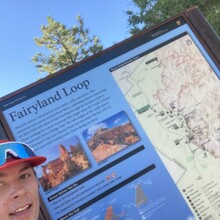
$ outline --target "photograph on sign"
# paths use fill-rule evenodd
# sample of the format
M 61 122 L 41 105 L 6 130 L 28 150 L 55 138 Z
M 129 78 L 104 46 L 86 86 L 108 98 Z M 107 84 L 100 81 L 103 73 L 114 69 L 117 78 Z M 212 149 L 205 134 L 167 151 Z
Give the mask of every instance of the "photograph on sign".
M 98 163 L 116 153 L 126 148 L 140 140 L 140 139 L 136 131 L 124 112 L 121 112 L 95 125 L 93 125 L 83 132 L 83 136 L 93 156 L 97 163 Z
M 75 136 L 63 141 L 55 146 L 51 146 L 43 148 L 43 149 L 39 151 L 38 155 L 47 155 L 47 160 L 41 167 L 41 173 L 37 173 L 38 178 L 41 185 L 44 191 L 50 190 L 51 189 L 62 183 L 68 179 L 73 177 L 79 174 L 90 167 L 90 162 L 77 138 Z

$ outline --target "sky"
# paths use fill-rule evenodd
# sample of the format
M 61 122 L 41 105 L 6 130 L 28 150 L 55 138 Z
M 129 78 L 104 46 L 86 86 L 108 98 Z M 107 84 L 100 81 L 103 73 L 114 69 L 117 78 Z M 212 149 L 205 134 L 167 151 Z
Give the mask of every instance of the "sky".
M 130 37 L 128 25 L 128 17 L 125 12 L 127 10 L 132 8 L 132 4 L 130 0 L 46 0 L 39 0 L 35 1 L 25 0 L 1 0 L 0 3 L 0 56 L 0 98 L 23 87 L 32 83 L 45 76 L 45 74 L 39 73 L 31 60 L 34 55 L 42 50 L 35 44 L 34 37 L 41 37 L 42 33 L 40 29 L 42 25 L 47 25 L 47 16 L 52 16 L 55 20 L 64 24 L 69 28 L 78 24 L 76 20 L 76 16 L 79 15 L 83 18 L 85 27 L 89 29 L 90 33 L 90 36 L 94 35 L 98 36 L 102 44 L 106 48 L 127 38 Z

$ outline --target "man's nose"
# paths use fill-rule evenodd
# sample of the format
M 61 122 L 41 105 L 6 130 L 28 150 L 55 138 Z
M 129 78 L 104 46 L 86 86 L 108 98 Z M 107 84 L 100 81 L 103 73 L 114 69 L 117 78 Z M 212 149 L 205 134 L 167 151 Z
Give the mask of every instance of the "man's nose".
M 11 190 L 10 188 L 11 193 L 10 197 L 11 199 L 15 199 L 20 197 L 26 193 L 26 191 L 25 187 L 22 183 L 16 182 L 12 184 L 11 185 Z

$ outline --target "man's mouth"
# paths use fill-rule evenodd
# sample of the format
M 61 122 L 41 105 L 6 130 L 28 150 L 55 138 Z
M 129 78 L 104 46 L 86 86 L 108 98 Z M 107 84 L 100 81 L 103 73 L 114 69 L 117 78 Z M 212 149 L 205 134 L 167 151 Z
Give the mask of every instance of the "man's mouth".
M 9 215 L 18 215 L 23 213 L 27 211 L 31 206 L 29 203 L 28 205 L 27 205 L 20 207 L 17 209 L 9 213 Z

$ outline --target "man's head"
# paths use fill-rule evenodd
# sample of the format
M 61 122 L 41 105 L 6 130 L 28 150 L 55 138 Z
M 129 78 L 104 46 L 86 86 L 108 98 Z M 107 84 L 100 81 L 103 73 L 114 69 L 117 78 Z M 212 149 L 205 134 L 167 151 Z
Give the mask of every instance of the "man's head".
M 47 159 L 44 157 L 36 156 L 31 148 L 25 144 L 17 142 L 13 142 L 5 141 L 0 140 L 0 219 L 9 220 L 34 220 L 38 219 L 39 211 L 39 204 L 38 183 L 33 170 L 33 167 L 37 166 L 44 162 Z

